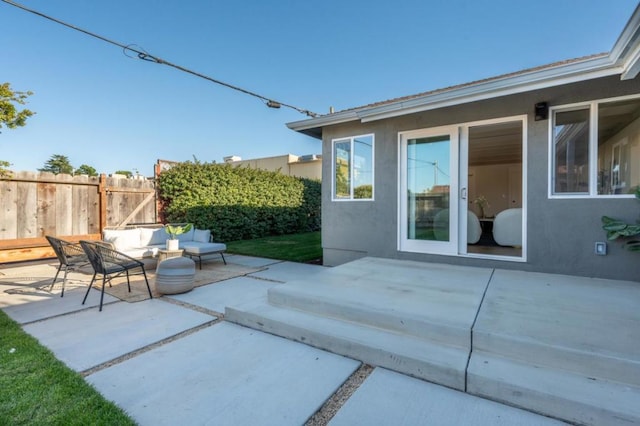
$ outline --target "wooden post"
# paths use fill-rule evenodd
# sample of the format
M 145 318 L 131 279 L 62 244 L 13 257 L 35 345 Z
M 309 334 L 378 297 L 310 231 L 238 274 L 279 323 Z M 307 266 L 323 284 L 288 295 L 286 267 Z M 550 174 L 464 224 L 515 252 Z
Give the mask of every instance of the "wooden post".
M 99 220 L 100 234 L 101 236 L 104 229 L 107 225 L 107 197 L 106 176 L 103 172 L 100 176 L 99 184 L 98 188 L 100 204 Z
M 156 222 L 160 223 L 164 223 L 165 218 L 164 217 L 164 213 L 158 190 L 158 181 L 161 171 L 160 159 L 158 160 L 154 166 L 154 185 L 156 193 Z

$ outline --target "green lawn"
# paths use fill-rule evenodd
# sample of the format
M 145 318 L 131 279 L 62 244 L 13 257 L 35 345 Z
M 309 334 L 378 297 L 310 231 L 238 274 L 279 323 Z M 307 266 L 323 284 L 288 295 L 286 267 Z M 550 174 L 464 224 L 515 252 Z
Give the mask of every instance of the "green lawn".
M 227 252 L 238 254 L 299 262 L 318 262 L 322 256 L 321 237 L 320 232 L 309 232 L 311 233 L 294 234 L 260 238 L 259 239 L 235 241 L 227 243 Z
M 120 408 L 106 400 L 78 374 L 67 367 L 46 348 L 42 346 L 32 337 L 23 331 L 21 327 L 0 310 L 0 425 L 136 425 Z

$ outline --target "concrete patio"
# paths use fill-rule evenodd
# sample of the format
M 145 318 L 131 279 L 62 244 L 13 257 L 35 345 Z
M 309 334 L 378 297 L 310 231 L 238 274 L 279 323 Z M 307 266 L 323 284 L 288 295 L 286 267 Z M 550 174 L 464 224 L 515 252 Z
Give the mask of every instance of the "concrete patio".
M 378 366 L 338 411 L 330 424 L 427 424 L 440 425 L 477 424 L 562 424 L 537 413 L 581 424 L 640 424 L 640 286 L 636 283 L 374 259 L 365 259 L 332 268 L 229 255 L 228 262 L 266 269 L 249 275 L 199 287 L 188 293 L 128 304 L 106 295 L 103 313 L 97 311 L 98 292 L 93 289 L 86 306 L 80 305 L 89 277 L 73 273 L 64 296 L 35 289 L 26 278 L 36 283 L 54 275 L 56 266 L 42 265 L 5 269 L 0 277 L 0 307 L 70 367 L 84 375 L 102 394 L 126 410 L 139 424 L 304 424 L 364 362 Z M 23 277 L 21 284 L 11 283 L 10 277 Z

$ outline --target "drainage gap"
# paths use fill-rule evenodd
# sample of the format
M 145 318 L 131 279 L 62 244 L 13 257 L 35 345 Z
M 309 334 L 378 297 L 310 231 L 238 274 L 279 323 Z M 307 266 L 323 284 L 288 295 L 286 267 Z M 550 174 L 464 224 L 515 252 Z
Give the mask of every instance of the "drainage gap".
M 323 405 L 305 424 L 305 426 L 322 426 L 327 425 L 329 421 L 333 418 L 338 411 L 373 371 L 374 367 L 370 365 L 363 364 L 353 373 Z

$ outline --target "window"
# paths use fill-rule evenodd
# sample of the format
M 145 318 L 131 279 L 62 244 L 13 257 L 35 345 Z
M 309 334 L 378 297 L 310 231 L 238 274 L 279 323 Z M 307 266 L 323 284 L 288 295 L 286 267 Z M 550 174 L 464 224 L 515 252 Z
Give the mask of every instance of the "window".
M 365 200 L 369 200 L 373 199 L 373 163 L 374 135 L 366 135 L 335 140 L 333 140 L 333 200 L 352 200 L 356 199 Z
M 632 194 L 640 184 L 640 99 L 630 99 L 596 102 L 569 108 L 558 108 L 553 111 L 551 156 L 552 160 L 551 196 L 611 196 Z
M 554 193 L 578 193 L 589 194 L 589 108 L 575 110 L 558 112 L 555 114 L 553 134 L 554 138 L 554 158 L 555 168 Z

